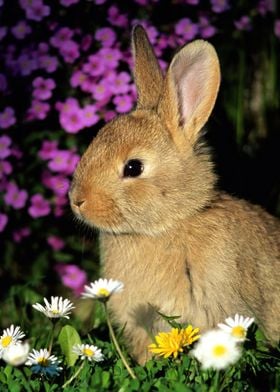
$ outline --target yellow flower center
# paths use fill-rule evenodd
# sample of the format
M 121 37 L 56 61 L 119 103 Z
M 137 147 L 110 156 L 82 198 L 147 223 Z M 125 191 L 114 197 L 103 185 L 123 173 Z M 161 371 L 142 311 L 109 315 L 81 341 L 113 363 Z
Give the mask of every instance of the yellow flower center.
M 246 331 L 244 327 L 242 326 L 236 326 L 234 327 L 233 327 L 231 332 L 232 336 L 236 337 L 237 338 L 245 338 L 246 336 Z
M 51 313 L 55 315 L 61 313 L 57 310 L 59 309 L 51 309 Z
M 39 364 L 44 367 L 48 367 L 49 363 L 48 359 L 44 357 L 39 357 L 37 360 L 38 364 Z
M 89 348 L 84 348 L 83 350 L 83 354 L 87 356 L 88 357 L 92 357 L 94 355 L 94 351 Z
M 213 349 L 213 353 L 215 357 L 221 357 L 225 355 L 227 351 L 227 348 L 223 345 L 215 345 Z
M 97 295 L 103 297 L 108 297 L 110 296 L 110 292 L 105 288 L 100 288 L 98 291 Z
M 6 336 L 2 338 L 1 341 L 2 346 L 5 347 L 9 346 L 12 341 L 12 337 L 10 336 Z

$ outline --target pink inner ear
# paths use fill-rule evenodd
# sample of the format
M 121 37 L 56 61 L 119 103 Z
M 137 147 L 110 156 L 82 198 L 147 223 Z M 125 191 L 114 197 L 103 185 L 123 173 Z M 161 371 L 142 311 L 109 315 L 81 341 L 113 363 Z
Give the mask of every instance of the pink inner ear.
M 196 114 L 197 109 L 204 99 L 207 87 L 207 77 L 209 77 L 207 70 L 207 59 L 202 55 L 198 53 L 192 60 L 191 64 L 188 64 L 188 58 L 184 58 L 184 56 L 180 56 L 174 64 L 173 73 L 175 80 L 175 84 L 177 89 L 179 104 L 178 106 L 182 123 L 186 125 Z

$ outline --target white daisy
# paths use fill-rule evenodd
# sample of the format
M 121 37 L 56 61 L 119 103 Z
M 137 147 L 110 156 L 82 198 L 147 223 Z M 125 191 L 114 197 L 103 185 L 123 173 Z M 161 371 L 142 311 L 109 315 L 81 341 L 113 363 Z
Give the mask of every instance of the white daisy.
M 33 349 L 31 353 L 28 355 L 27 360 L 24 365 L 31 366 L 31 370 L 36 374 L 38 374 L 50 376 L 57 376 L 62 369 L 63 368 L 58 366 L 61 361 L 55 356 L 50 354 L 50 352 L 46 349 L 41 349 L 39 350 Z
M 10 327 L 4 330 L 2 335 L 0 338 L 0 359 L 2 356 L 4 351 L 10 346 L 21 342 L 21 340 L 25 335 L 21 330 L 19 326 L 15 327 L 13 326 L 15 325 L 11 325 Z
M 250 325 L 254 322 L 254 318 L 246 317 L 236 314 L 233 319 L 230 317 L 225 320 L 226 324 L 222 323 L 219 323 L 218 326 L 220 329 L 228 333 L 236 339 L 236 341 L 243 341 L 246 339 L 247 331 Z
M 203 369 L 213 368 L 218 370 L 223 369 L 230 365 L 235 363 L 240 358 L 241 354 L 240 348 L 237 344 L 236 340 L 229 334 L 221 330 L 211 330 L 202 335 L 199 340 L 194 349 L 190 352 L 201 364 Z
M 90 283 L 90 286 L 84 286 L 85 290 L 82 294 L 83 299 L 84 298 L 91 298 L 98 299 L 102 301 L 107 301 L 113 293 L 114 293 L 122 291 L 123 287 L 124 287 L 123 283 L 117 280 L 109 279 L 110 280 L 104 279 L 100 279 L 92 283 Z
M 34 309 L 35 309 L 41 312 L 46 316 L 50 318 L 65 318 L 69 319 L 68 315 L 72 312 L 70 311 L 75 308 L 71 302 L 67 299 L 63 299 L 62 297 L 53 297 L 52 295 L 50 304 L 46 298 L 44 298 L 45 306 L 45 307 L 38 303 L 32 305 Z
M 93 345 L 85 344 L 75 344 L 72 349 L 73 353 L 74 353 L 80 356 L 82 360 L 87 359 L 90 361 L 94 361 L 99 362 L 104 360 L 104 357 L 100 349 Z
M 9 346 L 3 353 L 3 360 L 7 363 L 13 366 L 17 366 L 21 365 L 26 362 L 29 353 L 29 349 L 30 347 L 27 341 L 23 343 L 17 343 Z

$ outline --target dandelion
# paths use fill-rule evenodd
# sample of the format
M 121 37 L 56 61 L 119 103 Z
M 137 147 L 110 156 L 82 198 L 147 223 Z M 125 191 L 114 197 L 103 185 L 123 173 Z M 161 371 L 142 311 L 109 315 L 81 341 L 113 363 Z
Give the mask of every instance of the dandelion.
M 10 327 L 4 330 L 2 335 L 0 338 L 0 357 L 1 359 L 5 351 L 9 348 L 9 347 L 18 343 L 21 343 L 21 340 L 25 335 L 21 330 L 19 326 L 15 327 L 13 326 L 15 325 L 11 325 Z
M 69 319 L 69 315 L 74 307 L 72 303 L 67 299 L 63 299 L 62 297 L 53 297 L 52 295 L 50 304 L 46 298 L 44 298 L 45 306 L 45 307 L 38 303 L 32 305 L 34 309 L 38 310 L 38 311 L 43 313 L 46 316 L 50 318 L 65 318 Z
M 223 323 L 219 323 L 218 326 L 219 328 L 234 337 L 236 341 L 240 341 L 241 342 L 245 340 L 246 339 L 247 331 L 250 325 L 254 322 L 254 318 L 245 317 L 237 314 L 232 318 L 230 317 L 225 320 L 225 324 Z
M 190 325 L 184 329 L 172 328 L 170 332 L 161 332 L 155 337 L 156 343 L 150 344 L 148 347 L 150 352 L 166 358 L 170 357 L 172 354 L 174 358 L 177 358 L 179 352 L 183 352 L 185 346 L 190 346 L 194 342 L 199 339 L 200 335 L 198 335 L 199 330 L 198 328 L 192 329 L 194 328 Z
M 85 285 L 85 292 L 81 294 L 83 298 L 90 298 L 97 299 L 104 302 L 108 300 L 113 293 L 120 292 L 123 288 L 124 287 L 123 283 L 117 280 L 109 279 L 110 280 L 104 279 L 100 279 L 92 283 L 90 283 L 90 286 Z
M 93 361 L 98 362 L 103 361 L 104 357 L 100 349 L 97 347 L 93 345 L 85 344 L 75 344 L 72 349 L 73 353 L 74 353 L 81 357 L 82 360 L 86 359 L 91 362 Z
M 229 334 L 221 330 L 211 330 L 202 335 L 199 341 L 194 348 L 190 353 L 192 355 L 202 364 L 202 368 L 205 369 L 211 368 L 219 370 L 224 369 L 230 365 L 236 363 L 241 356 L 241 352 L 240 348 L 237 344 L 236 340 Z
M 10 345 L 8 347 L 3 353 L 3 360 L 8 364 L 13 366 L 17 366 L 21 365 L 26 362 L 29 352 L 30 345 L 26 342 L 24 342 L 24 343 L 18 343 Z
M 59 373 L 62 369 L 63 368 L 59 366 L 60 361 L 58 360 L 56 356 L 50 354 L 50 352 L 46 349 L 41 349 L 39 350 L 33 349 L 31 353 L 28 355 L 27 360 L 24 365 L 30 366 L 33 373 L 47 376 L 51 376 L 51 377 L 59 375 Z

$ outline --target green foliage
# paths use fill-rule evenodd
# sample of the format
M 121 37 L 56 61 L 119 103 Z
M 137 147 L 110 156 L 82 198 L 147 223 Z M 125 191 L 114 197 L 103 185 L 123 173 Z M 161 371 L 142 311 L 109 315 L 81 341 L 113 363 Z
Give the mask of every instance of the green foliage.
M 65 325 L 61 330 L 60 335 L 59 333 L 58 339 L 61 349 L 62 352 L 65 356 L 65 360 L 67 365 L 69 366 L 73 366 L 77 360 L 78 356 L 72 352 L 72 349 L 73 345 L 77 344 L 81 344 L 81 340 L 79 335 L 75 328 L 69 325 Z

